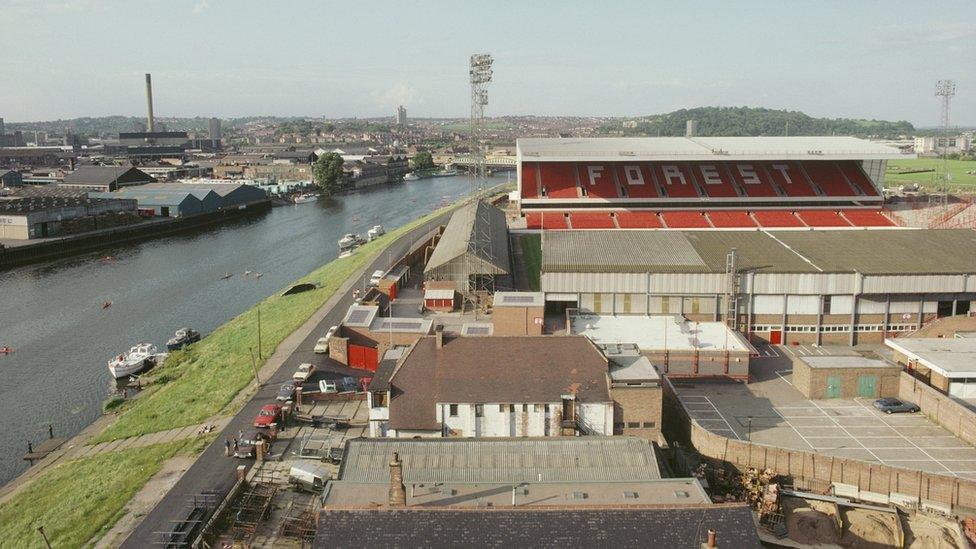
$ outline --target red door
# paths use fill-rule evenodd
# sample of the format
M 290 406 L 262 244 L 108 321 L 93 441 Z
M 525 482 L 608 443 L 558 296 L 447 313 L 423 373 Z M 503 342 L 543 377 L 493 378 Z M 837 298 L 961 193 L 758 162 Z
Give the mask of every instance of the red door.
M 771 330 L 770 333 L 770 339 L 769 337 L 770 344 L 782 344 L 782 330 Z
M 349 344 L 348 363 L 350 367 L 364 369 L 371 371 L 376 371 L 378 364 L 378 353 L 376 348 L 355 345 Z

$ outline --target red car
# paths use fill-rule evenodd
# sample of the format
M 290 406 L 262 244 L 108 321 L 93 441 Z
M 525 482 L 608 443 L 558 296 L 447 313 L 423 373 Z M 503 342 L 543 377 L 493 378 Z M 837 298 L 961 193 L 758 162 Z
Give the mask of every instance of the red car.
M 254 427 L 263 428 L 267 428 L 273 423 L 279 423 L 282 409 L 282 405 L 273 404 L 269 404 L 262 407 L 259 413 L 254 420 Z

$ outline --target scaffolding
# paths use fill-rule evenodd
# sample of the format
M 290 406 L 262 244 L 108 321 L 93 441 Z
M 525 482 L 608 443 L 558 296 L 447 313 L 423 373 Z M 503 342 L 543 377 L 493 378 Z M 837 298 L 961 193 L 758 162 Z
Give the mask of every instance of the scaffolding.
M 316 531 L 315 513 L 313 505 L 315 497 L 313 497 L 305 507 L 300 508 L 290 505 L 285 515 L 282 519 L 278 532 L 278 536 L 282 538 L 291 538 L 300 540 L 303 544 L 313 542 L 315 537 Z
M 222 498 L 217 491 L 208 490 L 193 495 L 187 500 L 189 507 L 187 512 L 183 519 L 169 521 L 172 525 L 170 530 L 153 532 L 158 538 L 152 545 L 163 547 L 167 549 L 179 549 L 191 547 L 196 538 L 201 534 L 205 525 L 219 505 Z
M 278 489 L 278 483 L 259 481 L 251 483 L 242 497 L 233 516 L 233 522 L 231 528 L 232 540 L 241 541 L 248 545 L 252 542 L 262 521 L 266 519 L 271 508 L 271 503 Z
M 469 152 L 473 171 L 472 192 L 475 201 L 485 200 L 487 191 L 487 179 L 484 144 L 484 111 L 488 101 L 488 85 L 492 79 L 492 69 L 493 59 L 490 54 L 475 54 L 470 56 L 469 77 L 471 99 Z M 467 277 L 465 287 L 459 289 L 463 297 L 462 312 L 466 303 L 473 305 L 476 315 L 479 310 L 486 310 L 489 306 L 488 300 L 494 289 L 494 275 L 489 273 L 481 273 Z M 476 217 L 473 230 L 485 233 L 477 234 L 468 240 L 469 251 L 473 257 L 493 256 L 492 249 L 492 225 L 487 217 L 487 208 L 475 207 Z
M 727 255 L 726 270 L 726 293 L 725 300 L 726 304 L 725 321 L 730 329 L 734 331 L 738 331 L 739 317 L 738 312 L 739 278 L 737 259 L 737 252 L 736 248 L 731 248 Z

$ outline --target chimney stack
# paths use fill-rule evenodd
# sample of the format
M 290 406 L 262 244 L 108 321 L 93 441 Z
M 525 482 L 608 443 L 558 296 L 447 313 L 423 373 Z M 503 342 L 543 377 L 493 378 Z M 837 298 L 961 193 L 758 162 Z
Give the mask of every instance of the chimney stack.
M 710 528 L 707 532 L 707 542 L 703 545 L 703 549 L 717 549 L 716 536 L 716 531 Z
M 397 452 L 394 452 L 390 465 L 390 475 L 389 506 L 397 506 L 401 507 L 406 506 L 406 495 L 405 486 L 403 482 L 402 465 Z
M 145 75 L 146 88 L 147 106 L 148 110 L 147 117 L 147 131 L 151 133 L 154 132 L 154 123 L 153 106 L 152 91 L 151 74 L 147 73 Z
M 444 342 L 443 325 L 438 323 L 435 327 L 435 331 L 436 347 L 438 349 L 442 349 Z

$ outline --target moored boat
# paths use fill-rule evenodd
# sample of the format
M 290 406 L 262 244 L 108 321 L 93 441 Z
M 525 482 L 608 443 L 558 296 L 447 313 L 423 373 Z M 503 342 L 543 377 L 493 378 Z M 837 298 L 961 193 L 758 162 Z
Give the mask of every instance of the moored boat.
M 157 349 L 155 345 L 148 343 L 141 343 L 132 347 L 128 352 L 120 354 L 108 362 L 108 367 L 110 372 L 116 379 L 121 378 L 137 373 L 154 364 L 156 359 Z
M 173 351 L 181 349 L 190 344 L 199 341 L 201 337 L 201 334 L 193 329 L 184 327 L 176 331 L 174 336 L 168 340 L 166 346 L 168 350 Z

